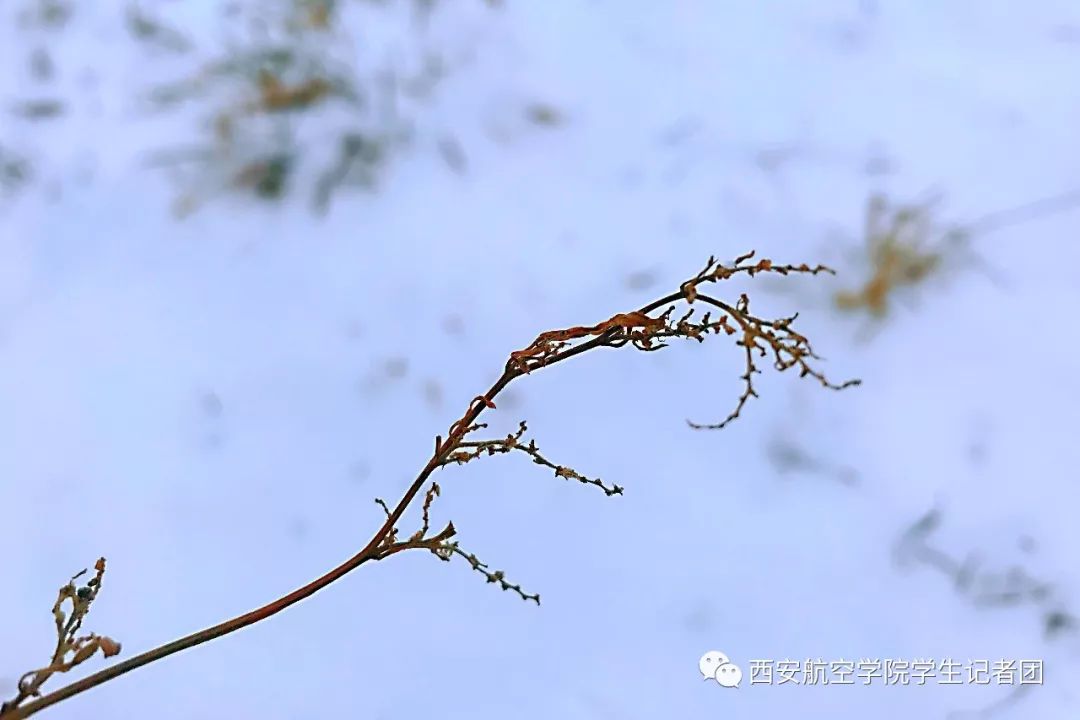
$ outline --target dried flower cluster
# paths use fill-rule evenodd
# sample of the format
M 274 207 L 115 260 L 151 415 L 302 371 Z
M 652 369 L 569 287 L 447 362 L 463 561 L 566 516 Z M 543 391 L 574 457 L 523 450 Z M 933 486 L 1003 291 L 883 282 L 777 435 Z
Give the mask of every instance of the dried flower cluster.
M 72 577 L 70 581 L 59 589 L 57 600 L 52 609 L 56 632 L 56 644 L 50 661 L 47 666 L 24 673 L 18 683 L 16 697 L 0 705 L 0 717 L 18 716 L 18 709 L 27 699 L 40 697 L 42 685 L 54 674 L 67 672 L 94 656 L 99 651 L 106 658 L 119 654 L 121 645 L 109 637 L 93 634 L 78 635 L 84 620 L 101 587 L 106 561 L 101 557 L 95 565 L 95 574 L 84 586 L 78 587 L 75 581 L 88 571 L 84 570 Z
M 48 669 L 29 674 L 20 685 L 20 698 L 8 704 L 0 714 L 2 720 L 25 717 L 125 673 L 185 649 L 199 645 L 265 619 L 306 598 L 367 562 L 382 560 L 406 550 L 426 550 L 445 562 L 460 556 L 488 582 L 539 605 L 539 595 L 527 592 L 459 546 L 455 524 L 447 522 L 436 532 L 432 520 L 435 502 L 444 490 L 432 477 L 437 470 L 495 455 L 519 453 L 554 472 L 554 476 L 599 488 L 608 496 L 622 495 L 623 487 L 586 476 L 541 454 L 534 440 L 526 439 L 527 425 L 522 421 L 517 431 L 500 438 L 478 439 L 473 436 L 487 426 L 477 420 L 485 410 L 495 409 L 495 398 L 514 380 L 599 347 L 630 347 L 650 353 L 664 348 L 673 337 L 703 342 L 711 334 L 734 338 L 746 355 L 745 388 L 734 409 L 722 422 L 712 425 L 691 424 L 696 428 L 720 428 L 739 415 L 754 392 L 752 376 L 759 372 L 754 359 L 771 355 L 773 368 L 781 372 L 796 367 L 802 377 L 810 376 L 824 387 L 839 390 L 859 383 L 854 379 L 835 385 L 810 363 L 818 359 L 806 337 L 792 328 L 797 316 L 766 320 L 750 312 L 750 299 L 744 294 L 731 303 L 704 293 L 706 286 L 743 274 L 751 277 L 762 273 L 815 275 L 832 270 L 823 266 L 779 265 L 765 259 L 755 261 L 753 251 L 724 266 L 711 257 L 703 270 L 682 284 L 679 290 L 633 311 L 616 314 L 604 322 L 541 333 L 529 346 L 511 353 L 500 376 L 486 392 L 475 397 L 461 417 L 450 426 L 445 436 L 436 436 L 432 455 L 395 505 L 376 498 L 386 517 L 367 544 L 347 561 L 304 586 L 256 610 L 132 657 L 44 696 L 23 704 L 53 672 L 67 668 L 60 659 Z M 65 651 L 74 649 L 80 661 L 99 647 L 109 656 L 120 648 L 104 638 L 91 637 L 61 646 Z M 417 514 L 415 531 L 406 536 L 398 526 L 410 508 Z M 78 608 L 84 614 L 100 583 L 99 577 L 83 606 L 80 593 L 70 586 Z M 682 314 L 676 315 L 678 304 L 687 306 Z M 709 309 L 698 317 L 701 305 Z

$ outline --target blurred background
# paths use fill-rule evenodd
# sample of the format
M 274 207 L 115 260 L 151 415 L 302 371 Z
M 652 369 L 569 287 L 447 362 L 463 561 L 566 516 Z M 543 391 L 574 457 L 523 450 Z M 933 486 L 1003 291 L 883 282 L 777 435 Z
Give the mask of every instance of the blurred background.
M 447 0 L 78 3 L 67 0 L 6 0 L 0 30 L 0 538 L 5 593 L 0 608 L 0 697 L 10 698 L 20 675 L 49 661 L 55 589 L 104 554 L 110 567 L 85 628 L 120 640 L 124 658 L 261 605 L 335 566 L 364 545 L 383 517 L 373 498 L 397 500 L 442 433 L 499 374 L 507 356 L 545 330 L 596 323 L 672 292 L 713 254 L 726 262 L 752 249 L 778 263 L 829 263 L 837 276 L 734 279 L 715 292 L 733 302 L 744 291 L 763 317 L 799 316 L 832 381 L 861 377 L 863 385 L 837 393 L 767 366 L 741 418 L 719 432 L 688 427 L 726 418 L 742 390 L 743 352 L 723 336 L 643 355 L 628 348 L 590 353 L 513 383 L 487 417 L 494 438 L 524 421 L 549 459 L 627 489 L 614 499 L 510 454 L 439 471 L 433 523 L 454 522 L 463 547 L 543 599 L 539 608 L 487 583 L 464 562 L 409 552 L 358 571 L 269 621 L 153 664 L 45 711 L 50 718 L 681 718 L 685 717 L 1076 718 L 1076 631 L 1080 390 L 1074 317 L 1078 302 L 1080 8 L 1073 2 L 699 2 Z M 1043 660 L 1044 683 L 825 686 L 750 683 L 753 660 Z M 746 674 L 738 690 L 703 681 L 697 661 L 708 650 L 724 651 Z M 110 663 L 97 657 L 45 686 L 52 689 Z

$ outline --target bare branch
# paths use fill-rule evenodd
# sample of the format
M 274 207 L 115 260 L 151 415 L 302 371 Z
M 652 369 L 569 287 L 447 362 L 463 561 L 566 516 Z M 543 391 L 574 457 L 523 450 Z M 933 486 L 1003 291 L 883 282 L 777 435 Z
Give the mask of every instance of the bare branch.
M 367 562 L 382 560 L 405 550 L 426 549 L 446 561 L 458 554 L 489 582 L 539 604 L 539 595 L 527 593 L 450 540 L 457 532 L 451 521 L 438 533 L 430 535 L 434 501 L 443 491 L 431 478 L 433 472 L 450 464 L 463 464 L 483 456 L 521 452 L 562 478 L 596 486 L 609 496 L 622 494 L 624 488 L 584 476 L 541 455 L 534 441 L 524 442 L 525 423 L 504 439 L 468 440 L 470 434 L 486 426 L 477 420 L 484 411 L 496 408 L 494 400 L 513 380 L 600 347 L 631 347 L 647 353 L 667 348 L 666 339 L 681 338 L 701 342 L 713 335 L 735 336 L 746 357 L 743 392 L 734 411 L 722 423 L 705 427 L 722 427 L 738 416 L 750 397 L 757 395 L 752 384 L 752 375 L 760 373 L 754 359 L 772 355 L 774 369 L 779 372 L 798 367 L 800 377 L 811 377 L 824 387 L 839 390 L 858 384 L 856 379 L 833 385 L 811 362 L 819 360 L 806 337 L 791 328 L 797 316 L 768 320 L 751 314 L 749 298 L 743 294 L 734 304 L 703 294 L 700 287 L 742 274 L 776 273 L 781 275 L 832 273 L 826 266 L 776 265 L 766 258 L 752 263 L 753 251 L 736 259 L 729 267 L 710 259 L 703 270 L 682 284 L 679 290 L 633 311 L 616 314 L 604 322 L 541 333 L 528 347 L 511 353 L 500 376 L 486 392 L 475 397 L 461 417 L 450 425 L 445 437 L 436 436 L 433 453 L 394 506 L 376 498 L 386 517 L 365 546 L 346 561 L 305 585 L 257 609 L 137 655 L 40 697 L 39 688 L 54 672 L 64 672 L 101 649 L 106 656 L 119 652 L 119 645 L 101 636 L 73 637 L 98 589 L 105 560 L 99 561 L 99 573 L 85 598 L 71 583 L 63 588 L 57 604 L 71 599 L 76 609 L 70 619 L 57 612 L 58 648 L 49 667 L 26 674 L 19 685 L 19 696 L 0 708 L 0 720 L 24 718 L 135 669 L 265 620 L 323 589 Z M 406 512 L 419 504 L 419 528 L 406 540 L 399 540 L 398 524 Z M 716 320 L 708 312 L 695 320 L 695 312 L 700 303 L 720 311 Z M 677 320 L 674 314 L 678 302 L 689 307 Z M 73 660 L 63 660 L 68 653 L 74 653 Z

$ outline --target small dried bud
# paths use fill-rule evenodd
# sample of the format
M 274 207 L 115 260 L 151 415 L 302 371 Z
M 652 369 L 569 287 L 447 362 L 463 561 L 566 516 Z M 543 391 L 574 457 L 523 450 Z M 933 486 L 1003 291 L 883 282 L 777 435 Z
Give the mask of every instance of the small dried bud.
M 104 657 L 113 657 L 121 652 L 121 644 L 108 637 L 99 637 L 99 644 L 102 650 Z

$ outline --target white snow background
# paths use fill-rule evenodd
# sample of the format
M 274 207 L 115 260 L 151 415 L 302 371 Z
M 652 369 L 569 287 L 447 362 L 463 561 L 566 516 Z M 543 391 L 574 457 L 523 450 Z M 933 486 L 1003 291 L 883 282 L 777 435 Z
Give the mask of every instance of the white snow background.
M 192 61 L 155 56 L 126 36 L 119 2 L 79 5 L 54 49 L 69 112 L 46 122 L 0 114 L 0 141 L 31 158 L 35 180 L 0 208 L 0 691 L 9 698 L 20 674 L 48 661 L 56 587 L 104 554 L 109 572 L 85 627 L 123 642 L 121 659 L 261 605 L 323 573 L 362 547 L 382 520 L 373 497 L 395 500 L 429 457 L 433 442 L 498 375 L 507 355 L 545 330 L 597 322 L 673 291 L 713 254 L 726 261 L 751 249 L 778 262 L 834 263 L 838 278 L 753 279 L 715 288 L 725 298 L 746 290 L 760 313 L 777 317 L 797 311 L 832 380 L 861 377 L 863 386 L 837 393 L 767 369 L 742 417 L 722 432 L 693 432 L 685 420 L 720 421 L 740 393 L 741 352 L 724 337 L 647 354 L 602 349 L 515 382 L 487 418 L 496 437 L 523 420 L 552 460 L 627 488 L 612 499 L 511 454 L 439 471 L 435 522 L 454 521 L 462 546 L 543 598 L 539 608 L 487 584 L 465 564 L 414 551 L 362 569 L 268 621 L 145 667 L 43 712 L 49 718 L 847 718 L 1077 718 L 1080 700 L 1071 678 L 1080 670 L 1074 634 L 1044 638 L 1045 612 L 1075 608 L 1080 394 L 1077 212 L 1054 215 L 975 239 L 975 249 L 1003 282 L 960 268 L 913 290 L 869 340 L 859 340 L 864 321 L 836 314 L 828 294 L 866 279 L 852 255 L 871 190 L 909 199 L 935 186 L 958 221 L 1080 187 L 1076 130 L 1080 125 L 1080 7 L 1071 2 L 531 2 L 508 0 L 497 10 L 466 1 L 441 3 L 422 36 L 392 6 L 354 13 L 353 42 L 373 56 L 412 58 L 418 42 L 457 59 L 454 70 L 416 114 L 415 142 L 391 161 L 376 193 L 340 195 L 325 218 L 312 214 L 301 190 L 279 205 L 223 198 L 179 222 L 169 212 L 176 188 L 142 161 L 149 152 L 195 133 L 192 115 L 148 116 L 138 94 Z M 818 687 L 750 685 L 750 659 L 1043 658 L 1046 682 L 1012 701 L 1007 686 Z M 1051 604 L 982 608 L 927 566 L 894 563 L 897 539 L 934 507 L 943 519 L 933 543 L 958 558 L 977 552 L 987 573 L 1018 566 L 1053 585 Z M 9 1 L 0 37 L 0 96 L 6 104 L 31 93 L 24 61 L 36 38 L 13 20 L 21 6 Z M 202 53 L 220 51 L 216 3 L 160 3 L 159 10 L 193 34 Z M 781 441 L 855 473 L 855 482 L 779 468 L 769 452 Z M 701 679 L 697 658 L 712 648 L 726 652 L 747 674 L 737 691 Z M 436 139 L 450 133 L 462 142 L 468 169 L 458 176 L 438 157 Z M 557 107 L 566 121 L 547 129 L 521 119 L 529 101 Z M 109 662 L 96 658 L 45 686 L 54 689 Z M 864 167 L 879 154 L 891 159 L 892 173 L 869 177 Z M 771 172 L 759 159 L 791 149 Z M 628 287 L 631 274 L 648 272 L 652 285 Z

